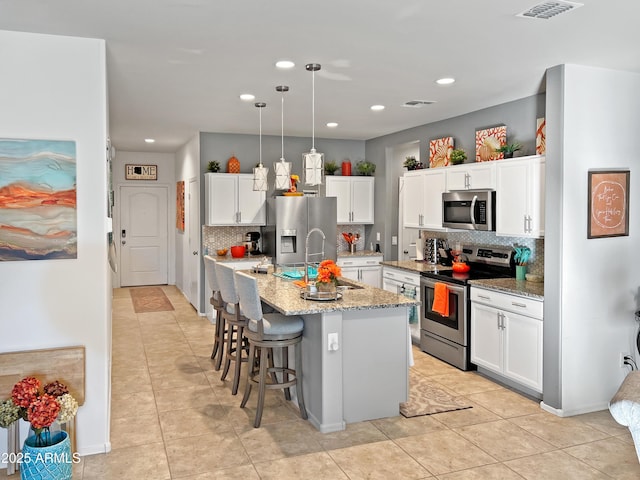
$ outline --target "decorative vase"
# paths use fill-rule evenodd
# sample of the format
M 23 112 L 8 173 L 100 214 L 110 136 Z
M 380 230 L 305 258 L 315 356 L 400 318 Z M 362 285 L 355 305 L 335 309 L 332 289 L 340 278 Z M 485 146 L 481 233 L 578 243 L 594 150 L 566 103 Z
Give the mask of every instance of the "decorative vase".
M 238 159 L 234 156 L 233 156 L 229 158 L 227 166 L 227 172 L 230 173 L 240 173 L 240 163 Z
M 23 458 L 20 466 L 21 480 L 70 480 L 72 477 L 72 468 L 73 460 L 70 442 L 67 432 L 63 431 L 59 431 L 50 435 L 51 446 L 36 446 L 39 442 L 37 435 L 30 435 L 25 441 L 22 450 Z
M 345 176 L 351 176 L 351 162 L 349 161 L 345 161 L 343 162 L 342 163 L 342 175 Z
M 336 284 L 333 282 L 318 282 L 316 284 L 318 292 L 330 293 L 334 293 L 337 291 Z

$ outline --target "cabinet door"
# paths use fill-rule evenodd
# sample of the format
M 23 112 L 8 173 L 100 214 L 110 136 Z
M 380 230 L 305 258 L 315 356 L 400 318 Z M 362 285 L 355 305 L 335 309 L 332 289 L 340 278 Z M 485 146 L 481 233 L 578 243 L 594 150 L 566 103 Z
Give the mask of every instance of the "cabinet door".
M 403 223 L 404 227 L 415 228 L 420 228 L 422 225 L 422 220 L 424 216 L 424 184 L 422 171 L 421 173 L 407 174 L 404 177 L 404 184 L 402 193 L 403 197 Z
M 451 166 L 447 168 L 446 187 L 447 191 L 462 190 L 468 189 L 468 172 L 466 168 L 458 166 Z
M 238 175 L 238 224 L 247 225 L 266 225 L 266 191 L 253 191 L 253 175 Z
M 530 180 L 531 190 L 529 196 L 529 236 L 536 238 L 540 238 L 544 237 L 545 196 L 545 158 L 541 157 L 532 161 L 530 168 L 531 182 Z
M 381 273 L 382 269 L 379 265 L 378 267 L 360 267 L 360 277 L 359 281 L 363 283 L 377 288 L 381 288 Z
M 503 367 L 503 359 L 502 330 L 500 326 L 499 310 L 475 302 L 471 302 L 471 362 L 479 366 L 481 366 L 498 373 L 502 373 Z
M 237 179 L 235 175 L 229 174 L 206 173 L 205 177 L 206 200 L 205 209 L 205 221 L 207 225 L 235 225 L 237 217 Z
M 496 235 L 526 236 L 527 209 L 529 190 L 529 167 L 527 162 L 519 161 L 506 161 L 497 166 L 496 179 L 497 186 L 496 193 Z
M 341 267 L 342 277 L 350 279 L 357 281 L 359 281 L 359 268 L 357 267 Z
M 447 177 L 446 184 L 447 191 L 456 190 L 481 189 L 495 189 L 495 162 L 483 162 L 481 163 L 471 164 L 463 166 L 455 166 L 447 168 Z
M 351 186 L 350 177 L 334 177 L 328 176 L 326 178 L 326 197 L 336 197 L 337 211 L 337 224 L 347 224 L 351 222 L 351 214 L 352 210 L 351 205 Z
M 505 312 L 504 347 L 504 374 L 510 378 L 538 392 L 542 392 L 542 383 L 543 367 L 542 363 L 543 347 L 543 321 L 511 312 Z
M 443 230 L 442 220 L 443 222 L 442 194 L 445 190 L 446 186 L 446 176 L 445 169 L 441 169 L 442 171 L 437 171 L 427 173 L 424 177 L 424 183 L 423 187 L 424 191 L 424 213 L 422 227 L 431 230 Z
M 351 179 L 351 210 L 352 214 L 351 219 L 352 223 L 366 224 L 374 222 L 374 191 L 375 185 L 373 177 L 356 177 Z

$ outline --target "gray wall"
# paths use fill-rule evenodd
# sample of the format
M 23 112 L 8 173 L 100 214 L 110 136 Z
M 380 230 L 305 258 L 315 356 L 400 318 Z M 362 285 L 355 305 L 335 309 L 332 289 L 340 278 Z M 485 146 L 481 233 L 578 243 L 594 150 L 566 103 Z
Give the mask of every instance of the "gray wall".
M 428 164 L 429 152 L 429 140 L 449 136 L 453 136 L 455 148 L 464 148 L 468 156 L 467 162 L 472 163 L 475 158 L 475 130 L 502 124 L 507 125 L 507 139 L 509 143 L 517 142 L 523 144 L 523 150 L 516 152 L 520 155 L 535 155 L 536 118 L 545 117 L 545 94 L 533 96 L 445 120 L 428 124 L 366 141 L 366 159 L 377 164 L 376 175 L 381 181 L 376 180 L 375 223 L 371 231 L 380 231 L 383 239 L 381 247 L 386 259 L 396 258 L 397 252 L 395 246 L 391 247 L 391 235 L 398 235 L 398 177 L 406 171 L 402 166 L 403 158 L 393 158 L 393 152 L 396 146 L 418 141 L 421 161 Z

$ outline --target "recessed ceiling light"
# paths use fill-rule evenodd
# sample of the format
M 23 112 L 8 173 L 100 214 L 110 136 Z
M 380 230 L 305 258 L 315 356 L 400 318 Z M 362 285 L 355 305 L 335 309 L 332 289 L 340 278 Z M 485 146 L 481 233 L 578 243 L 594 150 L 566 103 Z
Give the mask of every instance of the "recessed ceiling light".
M 442 85 L 449 85 L 454 83 L 455 81 L 455 79 L 451 77 L 444 77 L 446 78 L 441 78 L 437 80 L 436 81 L 437 84 Z
M 155 141 L 155 139 L 151 138 L 146 138 L 145 141 L 147 143 L 154 143 Z
M 240 99 L 244 101 L 251 101 L 255 100 L 255 96 L 251 94 L 246 93 L 240 95 Z
M 325 125 L 330 128 L 335 128 L 339 125 L 338 124 L 337 122 L 329 122 Z
M 374 111 L 380 111 L 385 109 L 385 106 L 383 105 L 374 105 L 369 108 Z
M 295 63 L 291 61 L 287 60 L 283 60 L 276 62 L 276 64 L 275 64 L 277 68 L 285 69 L 289 69 L 294 67 L 295 65 Z

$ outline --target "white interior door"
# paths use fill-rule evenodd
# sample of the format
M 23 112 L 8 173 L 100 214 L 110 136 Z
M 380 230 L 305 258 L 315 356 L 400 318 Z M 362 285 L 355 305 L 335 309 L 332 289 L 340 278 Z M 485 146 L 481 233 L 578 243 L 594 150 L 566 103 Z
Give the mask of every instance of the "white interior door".
M 196 178 L 191 178 L 188 183 L 187 202 L 188 213 L 187 216 L 188 221 L 187 230 L 189 233 L 189 246 L 186 263 L 187 269 L 187 291 L 186 293 L 191 304 L 199 311 L 199 289 L 200 267 L 201 232 L 199 198 L 199 186 Z
M 155 285 L 168 283 L 168 191 L 166 186 L 120 186 L 120 232 L 114 232 L 116 239 L 119 234 L 121 257 L 121 273 L 120 282 L 121 286 Z

